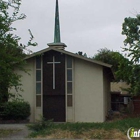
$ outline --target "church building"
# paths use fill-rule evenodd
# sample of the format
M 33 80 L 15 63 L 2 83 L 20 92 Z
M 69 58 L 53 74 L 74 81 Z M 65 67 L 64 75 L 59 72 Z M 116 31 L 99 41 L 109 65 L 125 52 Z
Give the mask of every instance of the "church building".
M 60 36 L 59 13 L 58 0 L 56 0 L 55 26 L 54 41 L 53 43 L 49 43 L 47 48 L 43 50 L 39 51 L 28 56 L 25 59 L 27 63 L 26 65 L 26 69 L 29 69 L 30 76 L 22 71 L 15 71 L 23 77 L 21 79 L 22 83 L 22 87 L 24 91 L 20 93 L 24 99 L 30 103 L 31 109 L 30 122 L 34 122 L 37 118 L 38 120 L 41 114 L 43 116 L 48 120 L 52 119 L 56 122 L 105 122 L 108 112 L 111 108 L 110 83 L 113 78 L 113 74 L 111 69 L 111 65 L 107 64 L 84 57 L 77 54 L 66 51 L 65 49 L 67 46 L 61 42 Z

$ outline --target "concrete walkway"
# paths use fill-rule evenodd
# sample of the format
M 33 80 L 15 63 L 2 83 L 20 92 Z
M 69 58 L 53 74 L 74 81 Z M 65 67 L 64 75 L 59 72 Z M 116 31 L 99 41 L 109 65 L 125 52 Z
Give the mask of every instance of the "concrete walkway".
M 21 130 L 17 132 L 5 137 L 6 138 L 0 138 L 0 140 L 12 140 L 10 139 L 17 140 L 24 139 L 28 136 L 29 132 L 28 127 L 27 129 L 26 124 L 0 124 L 0 129 L 17 129 Z

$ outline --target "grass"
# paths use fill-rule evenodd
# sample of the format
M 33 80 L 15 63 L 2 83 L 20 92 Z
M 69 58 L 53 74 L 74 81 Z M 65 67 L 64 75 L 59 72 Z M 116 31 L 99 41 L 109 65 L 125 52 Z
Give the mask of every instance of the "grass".
M 16 130 L 10 129 L 0 129 L 0 138 L 3 138 L 11 134 L 18 132 L 19 130 L 14 129 Z
M 114 138 L 112 139 L 118 138 L 122 138 L 122 139 L 126 138 L 126 135 L 127 131 L 130 127 L 134 127 L 135 128 L 140 129 L 140 118 L 129 118 L 125 119 L 112 122 L 96 123 L 60 123 L 62 124 L 55 123 L 49 123 L 51 122 L 45 124 L 44 122 L 38 123 L 34 125 L 33 123 L 32 126 L 29 126 L 30 129 L 35 130 L 31 133 L 30 137 L 45 138 L 88 138 L 97 139 Z M 38 129 L 39 130 L 34 129 L 36 126 Z

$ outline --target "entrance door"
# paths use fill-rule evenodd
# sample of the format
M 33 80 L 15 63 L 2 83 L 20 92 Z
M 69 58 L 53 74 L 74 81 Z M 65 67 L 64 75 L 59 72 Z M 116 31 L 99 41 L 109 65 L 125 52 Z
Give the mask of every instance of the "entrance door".
M 65 96 L 61 95 L 62 96 L 56 95 L 54 96 L 44 95 L 44 99 L 43 100 L 44 104 L 44 108 L 43 113 L 44 111 L 44 117 L 48 120 L 53 119 L 54 122 L 65 122 Z
M 50 52 L 46 52 L 43 56 L 43 116 L 48 120 L 53 119 L 54 122 L 65 122 L 65 101 L 65 55 L 61 53 L 54 51 L 48 51 Z

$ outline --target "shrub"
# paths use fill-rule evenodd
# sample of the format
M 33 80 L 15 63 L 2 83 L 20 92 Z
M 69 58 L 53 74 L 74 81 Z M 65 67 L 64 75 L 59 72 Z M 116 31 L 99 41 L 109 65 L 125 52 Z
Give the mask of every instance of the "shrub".
M 1 117 L 5 120 L 24 120 L 28 118 L 30 114 L 30 107 L 29 103 L 24 101 L 18 100 L 12 100 L 14 101 L 7 102 L 3 104 L 4 109 L 3 110 L 3 114 L 5 114 Z
M 35 123 L 27 125 L 27 126 L 30 130 L 37 131 L 41 131 L 46 129 L 49 128 L 49 129 L 53 127 L 53 120 L 47 120 L 46 122 L 46 119 L 44 117 L 40 116 L 40 119 L 35 122 Z

